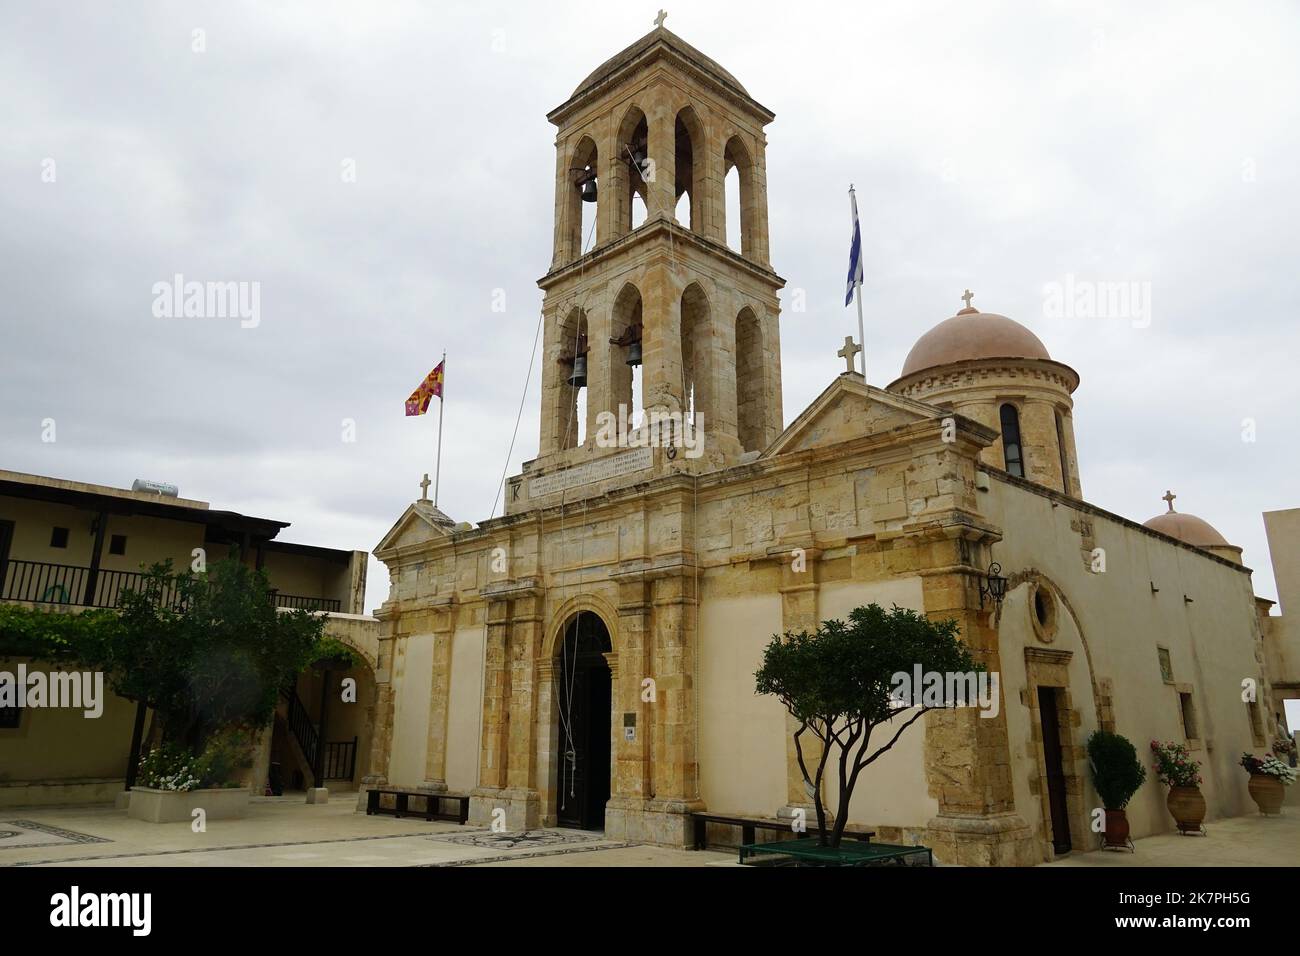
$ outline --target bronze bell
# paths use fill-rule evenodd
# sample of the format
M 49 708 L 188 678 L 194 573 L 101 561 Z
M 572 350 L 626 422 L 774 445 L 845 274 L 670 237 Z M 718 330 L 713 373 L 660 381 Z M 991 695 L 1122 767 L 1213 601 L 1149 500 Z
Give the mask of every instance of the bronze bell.
M 594 177 L 585 181 L 581 186 L 581 198 L 583 202 L 592 203 L 597 202 L 597 184 Z
M 636 367 L 642 365 L 642 344 L 640 338 L 630 343 L 628 347 L 628 356 L 626 362 L 627 366 Z
M 573 365 L 573 371 L 568 380 L 568 384 L 573 387 L 578 388 L 587 386 L 587 358 L 585 354 L 580 354 L 575 357 Z

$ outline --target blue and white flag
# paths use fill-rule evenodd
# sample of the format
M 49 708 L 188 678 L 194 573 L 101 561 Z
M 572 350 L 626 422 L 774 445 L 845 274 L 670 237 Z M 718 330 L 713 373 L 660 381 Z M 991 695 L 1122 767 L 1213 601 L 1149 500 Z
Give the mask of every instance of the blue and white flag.
M 850 192 L 852 207 L 853 228 L 850 252 L 850 258 L 847 282 L 845 306 L 847 307 L 852 301 L 855 286 L 861 287 L 863 279 L 863 270 L 861 258 L 861 239 L 856 197 L 852 186 Z

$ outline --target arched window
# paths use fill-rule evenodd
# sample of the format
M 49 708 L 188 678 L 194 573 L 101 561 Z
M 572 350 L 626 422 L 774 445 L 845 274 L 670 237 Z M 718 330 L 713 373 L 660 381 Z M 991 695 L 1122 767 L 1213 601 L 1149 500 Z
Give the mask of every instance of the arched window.
M 566 254 L 565 261 L 571 261 L 581 256 L 588 243 L 594 245 L 596 238 L 593 231 L 599 197 L 597 176 L 598 158 L 596 145 L 590 137 L 583 136 L 571 157 L 568 173 L 569 188 L 565 204 L 567 233 L 565 237 Z
M 636 286 L 628 282 L 620 291 L 613 306 L 611 328 L 613 335 L 609 346 L 610 352 L 609 363 L 611 386 L 611 412 L 618 419 L 626 419 L 629 429 L 635 428 L 640 419 L 643 405 L 641 394 L 641 358 L 644 344 L 642 336 L 642 298 Z
M 560 451 L 582 445 L 586 438 L 588 353 L 588 321 L 585 311 L 575 306 L 559 325 L 559 346 L 561 374 L 558 392 L 556 431 Z
M 1005 467 L 1007 472 L 1018 477 L 1025 477 L 1025 472 L 1018 411 L 1014 405 L 1007 403 L 1001 406 L 1000 417 Z
M 650 175 L 647 119 L 640 108 L 633 106 L 628 109 L 619 128 L 615 147 L 617 152 L 610 164 L 610 194 L 616 203 L 615 237 L 624 235 L 641 225 L 646 218 L 647 179 Z
M 703 223 L 701 196 L 705 187 L 705 163 L 706 151 L 703 127 L 692 107 L 687 106 L 678 113 L 675 124 L 675 196 L 677 203 L 675 214 L 679 223 L 695 231 L 701 231 Z
M 682 294 L 680 318 L 682 366 L 682 409 L 685 416 L 693 425 L 706 429 L 712 426 L 715 409 L 712 390 L 713 333 L 708 300 L 699 284 L 693 282 Z
M 756 217 L 753 162 L 749 150 L 740 136 L 735 135 L 727 142 L 724 152 L 724 170 L 727 180 L 725 187 L 727 207 L 726 214 L 726 235 L 728 245 L 751 258 L 757 253 L 757 225 Z M 734 187 L 731 173 L 735 171 Z

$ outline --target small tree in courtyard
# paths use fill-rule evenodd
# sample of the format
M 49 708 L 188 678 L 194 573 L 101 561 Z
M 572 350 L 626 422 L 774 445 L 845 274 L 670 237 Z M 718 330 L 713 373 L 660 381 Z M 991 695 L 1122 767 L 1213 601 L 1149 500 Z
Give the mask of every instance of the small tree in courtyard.
M 903 704 L 894 693 L 896 674 L 971 674 L 982 671 L 960 641 L 956 620 L 933 621 L 914 611 L 895 606 L 888 612 L 875 603 L 851 611 L 847 621 L 827 620 L 812 633 L 804 632 L 774 636 L 765 650 L 763 664 L 756 674 L 756 692 L 776 696 L 799 723 L 794 738 L 800 769 L 815 804 L 822 846 L 839 847 L 848 816 L 848 807 L 861 772 L 894 745 L 906 729 L 930 711 L 959 703 L 950 696 L 928 696 L 914 707 Z M 833 753 L 838 767 L 837 790 L 838 814 L 832 829 L 827 828 L 821 788 Z M 801 739 L 809 732 L 822 743 L 813 768 Z M 873 733 L 882 726 L 888 735 L 873 742 Z
M 79 635 L 75 655 L 85 666 L 104 671 L 110 688 L 120 696 L 152 707 L 160 723 L 163 741 L 198 754 L 215 732 L 232 727 L 263 728 L 273 717 L 279 689 L 317 658 L 324 644 L 325 617 L 305 611 L 277 611 L 265 573 L 230 559 L 211 563 L 205 573 L 173 572 L 168 564 L 152 567 L 142 590 L 121 592 L 120 613 Z

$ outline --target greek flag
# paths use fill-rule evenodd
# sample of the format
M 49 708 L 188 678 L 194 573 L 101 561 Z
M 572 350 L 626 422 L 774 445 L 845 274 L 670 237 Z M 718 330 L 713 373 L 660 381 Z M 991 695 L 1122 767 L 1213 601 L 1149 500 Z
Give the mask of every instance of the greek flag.
M 851 186 L 850 191 L 852 207 L 853 228 L 850 252 L 850 257 L 847 281 L 845 304 L 846 308 L 852 301 L 855 286 L 861 286 L 863 279 L 863 270 L 861 258 L 861 239 L 855 193 Z

